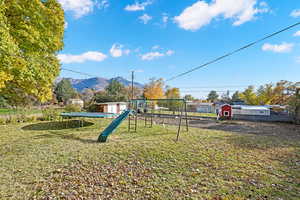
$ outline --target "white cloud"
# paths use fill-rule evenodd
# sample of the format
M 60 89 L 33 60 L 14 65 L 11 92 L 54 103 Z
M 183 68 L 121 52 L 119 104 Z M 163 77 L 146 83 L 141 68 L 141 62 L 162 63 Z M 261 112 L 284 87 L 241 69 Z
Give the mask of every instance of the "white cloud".
M 138 18 L 143 22 L 141 23 L 147 24 L 152 18 L 152 17 L 146 14 L 143 15 Z
M 153 59 L 165 56 L 165 54 L 158 52 L 150 52 L 148 53 L 147 53 L 141 56 L 142 60 L 153 60 Z
M 109 7 L 110 5 L 108 0 L 101 0 L 100 2 L 96 3 L 96 6 L 101 10 L 103 10 Z
M 168 22 L 169 18 L 168 14 L 164 13 L 163 12 L 162 21 L 165 26 Z
M 208 24 L 214 19 L 219 17 L 223 17 L 225 19 L 234 19 L 233 25 L 237 26 L 249 21 L 253 20 L 258 13 L 262 13 L 269 12 L 269 9 L 266 2 L 261 2 L 258 6 L 257 1 L 259 0 L 214 0 L 210 3 L 206 3 L 206 1 L 199 1 L 195 3 L 191 6 L 186 8 L 180 15 L 175 17 L 174 20 L 180 27 L 186 30 L 190 30 L 194 31 L 199 29 Z
M 291 16 L 295 18 L 300 17 L 300 9 L 295 9 L 297 10 L 293 10 L 290 15 Z
M 131 50 L 127 49 L 125 49 L 124 52 L 125 55 L 129 55 L 131 52 Z
M 285 53 L 289 52 L 293 49 L 294 45 L 295 44 L 289 43 L 282 42 L 284 43 L 280 44 L 271 44 L 267 43 L 262 46 L 262 50 L 265 51 L 271 51 L 277 53 Z
M 294 34 L 293 36 L 298 37 L 300 36 L 300 30 L 295 33 Z
M 65 21 L 64 28 L 67 29 L 68 27 L 68 23 L 69 22 Z
M 172 50 L 168 50 L 166 53 L 162 53 L 157 51 L 155 52 L 151 52 L 141 55 L 141 59 L 144 60 L 148 60 L 148 61 L 161 57 L 174 55 L 172 54 L 176 53 Z
M 69 11 L 73 13 L 75 18 L 79 18 L 92 12 L 95 5 L 96 5 L 94 1 L 90 0 L 59 0 L 57 1 L 61 4 L 65 11 Z
M 131 51 L 130 49 L 123 49 L 124 46 L 120 44 L 113 44 L 110 50 L 110 53 L 112 57 L 120 57 L 124 55 L 122 54 L 129 55 Z
M 149 0 L 147 1 L 146 1 L 142 3 L 136 2 L 136 3 L 131 5 L 127 5 L 124 9 L 127 11 L 138 11 L 145 10 L 146 6 L 153 4 L 151 3 L 153 2 Z
M 166 55 L 170 56 L 174 54 L 176 52 L 172 50 L 168 50 L 166 53 Z
M 106 55 L 100 52 L 92 51 L 90 51 L 79 55 L 65 54 L 60 54 L 57 56 L 59 60 L 63 63 L 69 64 L 70 63 L 82 63 L 86 61 L 95 61 L 100 62 L 106 59 L 107 57 Z
M 268 4 L 265 2 L 263 1 L 258 4 L 262 7 L 268 7 Z
M 114 43 L 111 49 L 110 48 L 110 53 L 112 57 L 121 57 L 123 54 L 123 49 L 122 51 L 123 45 L 115 44 Z

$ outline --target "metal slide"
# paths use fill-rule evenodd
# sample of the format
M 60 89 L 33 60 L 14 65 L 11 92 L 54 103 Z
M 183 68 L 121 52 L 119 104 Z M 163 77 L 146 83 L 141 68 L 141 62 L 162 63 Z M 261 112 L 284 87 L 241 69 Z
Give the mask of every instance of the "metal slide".
M 124 120 L 130 115 L 131 111 L 132 110 L 126 110 L 121 114 L 117 117 L 117 118 L 113 120 L 109 126 L 100 134 L 98 138 L 98 142 L 104 143 L 104 141 L 105 143 L 108 137 L 122 122 Z

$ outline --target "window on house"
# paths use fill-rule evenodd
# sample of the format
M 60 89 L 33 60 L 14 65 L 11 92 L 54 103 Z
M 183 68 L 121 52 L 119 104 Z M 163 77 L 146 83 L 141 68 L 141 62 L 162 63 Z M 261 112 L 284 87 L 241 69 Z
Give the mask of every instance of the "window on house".
M 224 111 L 224 116 L 229 116 L 229 111 Z

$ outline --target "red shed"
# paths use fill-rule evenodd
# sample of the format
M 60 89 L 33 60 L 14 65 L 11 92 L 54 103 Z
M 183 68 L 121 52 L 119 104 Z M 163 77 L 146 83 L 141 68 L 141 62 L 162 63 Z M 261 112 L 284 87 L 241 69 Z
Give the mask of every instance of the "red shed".
M 227 119 L 231 119 L 232 115 L 232 106 L 228 104 L 225 104 L 221 106 L 221 109 L 219 113 L 219 117 Z

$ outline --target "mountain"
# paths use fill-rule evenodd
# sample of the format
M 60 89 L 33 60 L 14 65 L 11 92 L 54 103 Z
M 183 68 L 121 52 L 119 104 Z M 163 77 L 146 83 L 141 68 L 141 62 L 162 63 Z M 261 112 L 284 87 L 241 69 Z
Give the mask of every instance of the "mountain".
M 81 79 L 65 78 L 68 79 L 70 81 L 74 89 L 75 88 L 78 92 L 82 92 L 85 89 L 90 88 L 88 89 L 93 89 L 97 91 L 102 90 L 104 90 L 105 87 L 114 80 L 115 80 L 121 83 L 125 86 L 131 86 L 131 81 L 124 79 L 126 78 L 121 77 L 117 77 L 109 79 L 98 77 L 94 77 L 96 78 Z M 139 88 L 143 88 L 143 84 L 136 82 L 134 82 L 134 86 Z M 62 78 L 58 78 L 56 82 L 58 82 L 62 80 Z

